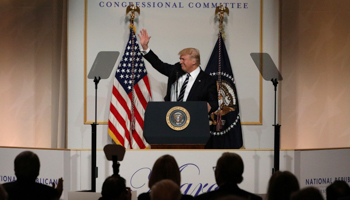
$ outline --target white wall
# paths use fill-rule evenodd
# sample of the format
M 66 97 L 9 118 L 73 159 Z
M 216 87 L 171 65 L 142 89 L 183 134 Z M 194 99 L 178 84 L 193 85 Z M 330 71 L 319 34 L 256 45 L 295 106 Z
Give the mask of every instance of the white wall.
M 250 57 L 249 53 L 263 51 L 269 53 L 277 64 L 278 60 L 278 19 L 278 1 L 272 0 L 245 0 L 241 1 L 231 1 L 236 4 L 229 4 L 230 14 L 225 20 L 226 44 L 236 82 L 238 93 L 243 126 L 243 134 L 244 146 L 249 149 L 256 149 L 273 148 L 273 125 L 274 110 L 273 87 L 271 82 L 261 81 L 259 73 Z M 115 1 L 119 6 L 109 6 L 108 1 L 77 0 L 69 1 L 68 20 L 68 148 L 91 148 L 91 127 L 83 123 L 94 121 L 94 97 L 95 93 L 93 81 L 85 78 L 84 70 L 88 73 L 97 53 L 101 51 L 119 51 L 123 54 L 129 33 L 128 27 L 129 23 L 125 15 L 126 8 L 122 2 Z M 151 37 L 150 46 L 158 55 L 163 60 L 170 63 L 174 63 L 178 61 L 177 53 L 183 48 L 191 46 L 198 48 L 201 52 L 202 68 L 204 69 L 217 39 L 218 29 L 218 22 L 214 18 L 215 8 L 205 8 L 207 2 L 203 1 L 190 2 L 172 1 L 171 7 L 158 7 L 157 1 L 154 8 L 140 5 L 141 13 L 134 22 L 138 31 L 145 27 Z M 97 148 L 101 148 L 112 141 L 107 134 L 107 123 L 108 119 L 110 99 L 116 65 L 109 79 L 101 80 L 99 84 L 98 95 L 97 117 L 100 124 L 97 130 Z M 156 71 L 146 61 L 146 66 L 149 76 L 153 101 L 162 101 L 166 91 L 166 82 L 167 78 Z M 211 3 L 218 3 L 213 1 L 207 4 L 211 7 Z M 84 20 L 85 15 L 87 20 L 85 27 Z M 87 6 L 85 11 L 85 1 Z

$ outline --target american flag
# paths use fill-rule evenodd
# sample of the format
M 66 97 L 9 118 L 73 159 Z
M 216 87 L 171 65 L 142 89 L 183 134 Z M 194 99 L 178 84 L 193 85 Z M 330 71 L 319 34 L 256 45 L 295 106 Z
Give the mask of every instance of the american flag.
M 144 138 L 143 135 L 144 115 L 147 103 L 151 98 L 151 92 L 147 73 L 141 52 L 139 48 L 133 26 L 130 30 L 130 34 L 128 42 L 126 46 L 125 51 L 116 71 L 112 93 L 112 97 L 110 107 L 110 111 L 108 127 L 108 132 L 110 136 L 116 143 L 121 145 L 128 149 L 141 149 L 148 148 L 149 145 Z

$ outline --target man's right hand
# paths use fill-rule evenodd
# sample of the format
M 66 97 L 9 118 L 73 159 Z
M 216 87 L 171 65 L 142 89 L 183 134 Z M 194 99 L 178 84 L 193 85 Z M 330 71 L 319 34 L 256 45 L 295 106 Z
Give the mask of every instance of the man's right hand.
M 148 36 L 147 31 L 146 29 L 142 29 L 138 35 L 140 39 L 140 43 L 144 51 L 146 51 L 148 48 L 148 44 L 150 40 L 150 38 L 152 37 Z
M 52 186 L 55 190 L 56 189 L 58 196 L 57 200 L 58 199 L 59 199 L 62 194 L 63 190 L 63 179 L 61 178 L 58 179 L 57 188 L 54 182 L 53 181 Z

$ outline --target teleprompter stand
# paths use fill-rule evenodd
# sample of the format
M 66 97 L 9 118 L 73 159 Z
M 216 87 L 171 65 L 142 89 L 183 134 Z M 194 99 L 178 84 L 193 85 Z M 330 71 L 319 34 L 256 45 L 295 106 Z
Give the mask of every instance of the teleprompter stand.
M 125 151 L 125 148 L 123 146 L 114 144 L 109 144 L 104 147 L 104 152 L 107 159 L 108 160 L 113 162 L 113 166 L 112 164 L 113 170 L 113 176 L 118 176 L 119 174 L 119 169 L 120 163 L 119 165 L 118 161 L 122 161 L 124 157 L 126 149 Z
M 274 125 L 273 123 L 274 129 L 274 168 L 272 169 L 272 173 L 279 171 L 279 167 L 280 147 L 280 126 L 282 125 L 276 124 L 276 114 L 277 110 L 276 106 L 277 104 L 276 99 L 278 81 L 284 80 L 283 79 L 280 73 L 269 54 L 265 53 L 252 53 L 250 54 L 252 58 L 262 77 L 267 81 L 272 81 L 272 82 L 274 86 Z
M 89 79 L 93 79 L 95 84 L 95 122 L 91 124 L 92 129 L 91 140 L 91 191 L 94 192 L 96 191 L 96 179 L 98 176 L 98 169 L 96 166 L 96 146 L 97 122 L 97 94 L 98 84 L 101 79 L 107 79 L 110 75 L 113 68 L 118 58 L 119 54 L 119 52 L 115 51 L 102 51 L 97 54 L 97 55 L 89 73 L 88 76 Z

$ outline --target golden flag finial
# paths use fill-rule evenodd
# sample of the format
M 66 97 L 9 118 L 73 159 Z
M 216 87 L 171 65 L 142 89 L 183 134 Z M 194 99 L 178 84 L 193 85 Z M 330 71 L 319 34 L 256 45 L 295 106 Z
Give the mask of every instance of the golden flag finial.
M 126 9 L 126 14 L 127 16 L 129 12 L 131 12 L 130 17 L 130 23 L 133 24 L 135 17 L 135 12 L 137 12 L 140 16 L 140 9 L 137 5 L 136 7 L 132 2 Z
M 224 17 L 224 13 L 226 12 L 228 16 L 229 14 L 229 10 L 226 6 L 225 8 L 221 3 L 217 8 L 216 6 L 215 15 L 216 16 L 217 16 L 219 12 L 219 20 L 220 24 L 222 24 Z
M 226 14 L 229 15 L 229 10 L 226 6 L 225 8 L 221 3 L 217 8 L 216 6 L 215 14 L 215 18 L 219 13 L 219 30 L 222 36 L 223 40 L 225 40 L 226 35 L 225 33 L 225 29 L 224 31 L 225 25 L 223 23 L 224 17 L 224 13 L 228 13 Z

